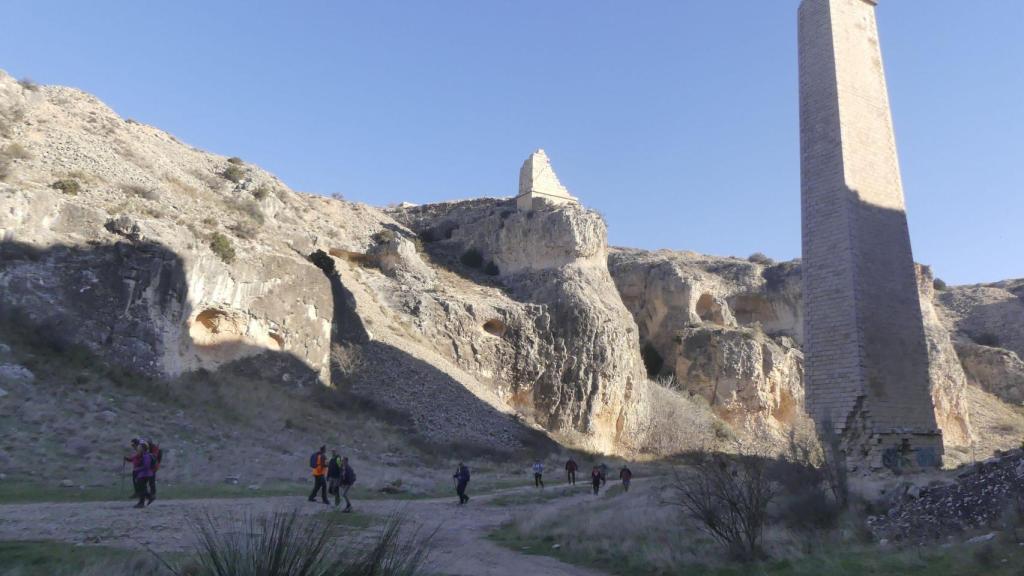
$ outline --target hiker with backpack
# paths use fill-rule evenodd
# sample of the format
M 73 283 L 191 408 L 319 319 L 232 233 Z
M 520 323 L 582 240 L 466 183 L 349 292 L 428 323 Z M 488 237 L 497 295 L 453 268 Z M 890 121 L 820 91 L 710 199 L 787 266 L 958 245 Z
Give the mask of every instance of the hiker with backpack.
M 598 495 L 602 482 L 603 477 L 599 466 L 594 466 L 591 474 L 593 491 L 594 495 Z
M 632 472 L 627 465 L 623 465 L 620 471 L 619 476 L 623 486 L 624 492 L 628 492 L 632 476 Z
M 151 440 L 148 441 L 149 451 L 152 457 L 152 474 L 148 480 L 149 504 L 156 498 L 156 476 L 157 472 L 160 468 L 162 461 L 162 451 L 157 443 Z
M 314 481 L 314 487 L 308 498 L 309 502 L 315 502 L 317 493 L 320 492 L 323 504 L 329 504 L 327 496 L 327 485 L 326 481 L 327 463 L 325 454 L 326 450 L 326 446 L 321 446 L 318 451 L 313 453 L 310 458 L 310 464 Z
M 350 465 L 348 457 L 345 457 L 341 459 L 340 494 L 346 503 L 346 507 L 342 512 L 347 513 L 352 512 L 352 506 L 348 496 L 349 491 L 352 487 L 356 480 L 356 475 L 353 469 Z M 336 501 L 337 503 L 337 494 Z
M 126 457 L 126 461 L 132 462 L 132 470 L 133 484 L 138 501 L 134 508 L 143 508 L 148 504 L 152 503 L 154 497 L 149 492 L 150 479 L 153 477 L 153 470 L 154 456 L 150 453 L 148 444 L 138 439 L 133 439 L 132 444 L 136 454 Z
M 462 462 L 460 462 L 456 472 L 453 476 L 456 482 L 456 490 L 459 497 L 459 505 L 467 504 L 470 498 L 466 493 L 466 489 L 470 480 L 470 472 L 468 467 Z
M 340 488 L 342 481 L 342 471 L 341 458 L 336 450 L 332 450 L 332 455 L 328 462 L 327 471 L 327 481 L 328 485 L 327 490 L 328 494 L 334 495 L 335 507 L 337 508 L 340 504 Z
M 565 468 L 567 475 L 567 483 L 571 485 L 575 485 L 576 481 L 576 473 L 578 466 L 574 459 L 570 456 L 569 460 L 565 463 Z
M 134 471 L 136 467 L 136 461 L 138 458 L 138 454 L 139 446 L 141 442 L 139 438 L 135 437 L 130 441 L 131 453 L 123 458 L 124 463 L 131 462 L 133 467 L 132 476 L 133 498 L 138 498 L 139 492 Z
M 536 460 L 532 467 L 532 470 L 534 475 L 535 487 L 544 488 L 543 476 L 543 472 L 544 468 L 543 464 L 540 460 Z

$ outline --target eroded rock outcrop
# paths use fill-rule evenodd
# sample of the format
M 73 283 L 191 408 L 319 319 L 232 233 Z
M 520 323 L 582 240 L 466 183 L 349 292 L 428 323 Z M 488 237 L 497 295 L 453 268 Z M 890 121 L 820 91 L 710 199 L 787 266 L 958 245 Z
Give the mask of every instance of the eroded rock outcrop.
M 598 215 L 575 204 L 542 207 L 527 213 L 516 211 L 512 201 L 478 200 L 405 209 L 394 212 L 395 217 L 426 238 L 428 252 L 459 270 L 479 268 L 483 276 L 499 277 L 504 290 L 516 305 L 508 302 L 495 319 L 483 323 L 484 333 L 511 345 L 500 352 L 492 373 L 498 374 L 507 401 L 525 414 L 530 414 L 549 431 L 572 437 L 594 449 L 609 451 L 623 447 L 643 449 L 643 417 L 635 409 L 645 403 L 642 394 L 646 385 L 632 318 L 623 306 L 606 267 L 606 227 Z
M 1007 402 L 1016 405 L 1024 404 L 1024 363 L 1017 353 L 1003 348 L 982 345 L 967 341 L 961 341 L 954 344 L 965 374 L 969 382 Z
M 791 425 L 794 414 L 801 412 L 803 397 L 803 358 L 799 349 L 803 342 L 799 262 L 776 263 L 709 256 L 685 252 L 614 249 L 609 254 L 609 267 L 625 303 L 636 320 L 647 369 L 652 377 L 670 377 L 681 387 L 708 399 L 719 415 L 734 422 L 741 419 L 747 427 L 781 433 Z M 966 448 L 972 441 L 968 402 L 965 391 L 967 382 L 947 330 L 943 326 L 933 305 L 933 279 L 928 268 L 919 267 L 919 287 L 930 362 L 930 377 L 936 417 L 944 431 L 947 447 Z

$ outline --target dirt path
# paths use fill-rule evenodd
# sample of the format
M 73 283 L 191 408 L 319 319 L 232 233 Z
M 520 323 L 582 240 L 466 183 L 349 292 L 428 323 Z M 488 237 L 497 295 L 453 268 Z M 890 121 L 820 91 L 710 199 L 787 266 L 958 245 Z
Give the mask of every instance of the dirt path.
M 219 520 L 228 521 L 248 514 L 297 509 L 307 514 L 324 513 L 326 506 L 308 503 L 303 496 L 289 497 L 157 501 L 149 509 L 133 510 L 130 502 L 43 503 L 0 506 L 0 540 L 53 540 L 79 544 L 98 544 L 133 549 L 148 547 L 157 551 L 180 551 L 190 548 L 193 541 L 187 518 L 208 513 Z M 599 574 L 593 571 L 565 564 L 549 557 L 522 554 L 498 545 L 486 538 L 487 534 L 511 519 L 513 514 L 540 507 L 566 507 L 582 505 L 588 497 L 586 490 L 577 486 L 571 495 L 560 496 L 541 502 L 516 503 L 513 507 L 493 504 L 495 498 L 530 494 L 533 488 L 518 488 L 476 497 L 466 506 L 458 506 L 456 498 L 421 500 L 374 500 L 354 503 L 357 512 L 382 518 L 396 512 L 402 512 L 412 527 L 419 527 L 424 532 L 436 531 L 432 541 L 431 568 L 439 573 L 457 575 L 506 575 L 539 574 L 555 576 L 577 576 Z M 548 487 L 548 491 L 566 490 L 564 487 Z

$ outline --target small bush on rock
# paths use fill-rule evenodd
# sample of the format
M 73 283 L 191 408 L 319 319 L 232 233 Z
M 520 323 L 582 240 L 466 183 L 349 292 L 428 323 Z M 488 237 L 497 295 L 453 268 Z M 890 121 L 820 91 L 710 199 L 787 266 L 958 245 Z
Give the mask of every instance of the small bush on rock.
M 1000 340 L 998 336 L 992 333 L 982 333 L 971 337 L 976 344 L 989 347 L 1000 347 Z
M 372 239 L 378 244 L 382 244 L 391 242 L 395 240 L 397 236 L 396 236 L 395 232 L 389 229 L 384 229 L 379 231 L 372 235 Z
M 6 179 L 11 173 L 11 167 L 14 160 L 26 160 L 31 158 L 31 154 L 22 145 L 13 143 L 0 150 L 0 181 Z
M 226 161 L 230 164 L 237 165 L 244 165 L 244 161 L 241 158 L 237 157 L 231 157 Z
M 262 184 L 252 192 L 253 197 L 258 201 L 261 201 L 265 199 L 270 195 L 271 191 L 270 187 L 266 184 Z
M 60 179 L 49 186 L 54 189 L 59 190 L 65 194 L 75 196 L 81 191 L 81 185 L 77 180 L 71 179 Z
M 935 278 L 933 281 L 933 288 L 937 291 L 943 291 L 947 289 L 947 284 L 940 278 Z
M 488 261 L 487 265 L 484 268 L 484 272 L 491 276 L 500 276 L 500 268 L 496 265 L 494 261 Z
M 472 268 L 480 268 L 483 264 L 483 256 L 479 250 L 475 248 L 469 248 L 464 252 L 460 258 L 461 263 L 466 266 Z
M 212 236 L 209 245 L 211 250 L 226 263 L 231 264 L 235 259 L 236 255 L 235 250 L 231 241 L 228 237 L 216 231 Z
M 137 184 L 126 184 L 121 186 L 121 190 L 127 194 L 136 196 L 151 201 L 158 201 L 160 198 L 160 194 L 157 189 Z
M 12 143 L 5 147 L 0 155 L 13 159 L 20 160 L 27 160 L 32 158 L 31 153 L 21 145 L 17 143 Z
M 26 77 L 18 81 L 18 83 L 23 89 L 34 92 L 39 90 L 40 86 L 31 79 Z
M 747 260 L 752 263 L 761 264 L 761 265 L 770 266 L 775 264 L 775 261 L 763 253 L 761 252 L 756 252 L 750 255 Z
M 234 164 L 229 164 L 222 173 L 222 176 L 227 180 L 234 183 L 238 183 L 242 181 L 245 175 L 245 170 L 240 165 Z

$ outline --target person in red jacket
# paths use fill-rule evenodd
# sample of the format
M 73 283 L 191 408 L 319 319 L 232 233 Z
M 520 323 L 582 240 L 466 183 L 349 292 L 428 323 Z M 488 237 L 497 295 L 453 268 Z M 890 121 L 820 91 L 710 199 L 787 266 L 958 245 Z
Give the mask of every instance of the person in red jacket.
M 326 450 L 326 446 L 321 446 L 318 452 L 311 457 L 312 472 L 314 480 L 314 487 L 308 498 L 309 502 L 315 502 L 317 493 L 320 492 L 323 504 L 328 504 L 326 476 L 327 468 L 327 462 L 325 454 Z
M 567 482 L 572 485 L 575 485 L 576 481 L 576 473 L 578 466 L 574 459 L 570 456 L 569 460 L 565 463 L 565 469 L 567 473 Z

